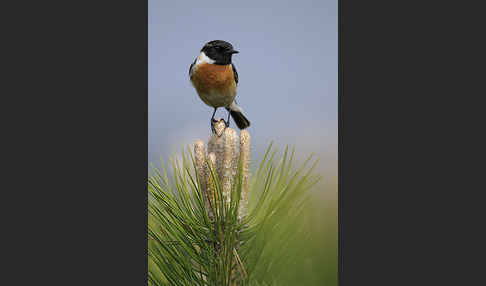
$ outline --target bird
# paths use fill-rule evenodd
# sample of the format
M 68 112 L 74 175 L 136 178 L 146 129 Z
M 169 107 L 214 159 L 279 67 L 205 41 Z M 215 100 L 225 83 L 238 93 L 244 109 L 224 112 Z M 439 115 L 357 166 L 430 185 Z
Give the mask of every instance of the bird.
M 239 53 L 229 42 L 221 40 L 214 40 L 206 43 L 201 49 L 199 54 L 189 68 L 189 78 L 197 93 L 200 99 L 207 105 L 214 108 L 212 116 L 210 120 L 211 130 L 216 133 L 214 126 L 215 121 L 214 117 L 218 108 L 223 107 L 228 111 L 228 119 L 224 122 L 227 128 L 230 124 L 230 114 L 239 129 L 243 130 L 250 126 L 250 122 L 243 114 L 242 108 L 237 105 L 235 98 L 237 94 L 237 87 L 239 79 L 237 70 L 235 66 L 232 62 L 232 55 Z

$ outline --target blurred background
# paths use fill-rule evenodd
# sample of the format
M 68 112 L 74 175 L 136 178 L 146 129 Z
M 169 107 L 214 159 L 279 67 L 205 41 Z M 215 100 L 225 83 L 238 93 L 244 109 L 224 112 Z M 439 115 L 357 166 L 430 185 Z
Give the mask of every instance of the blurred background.
M 251 122 L 250 133 L 252 137 L 252 169 L 256 167 L 271 140 L 278 147 L 295 146 L 297 158 L 301 161 L 312 152 L 321 158 L 317 170 L 324 178 L 313 190 L 313 199 L 305 223 L 311 238 L 310 243 L 293 246 L 301 249 L 301 256 L 295 258 L 295 267 L 284 273 L 274 274 L 281 278 L 278 285 L 337 285 L 337 173 L 338 151 L 338 13 L 337 0 L 302 1 L 172 1 L 149 0 L 148 43 L 148 162 L 158 166 L 161 158 L 165 159 L 175 153 L 180 153 L 182 147 L 191 144 L 198 138 L 206 141 L 210 134 L 209 120 L 213 110 L 201 101 L 190 83 L 188 75 L 189 67 L 206 42 L 217 39 L 230 42 L 240 53 L 232 57 L 239 76 L 237 101 Z M 227 114 L 224 109 L 219 109 L 216 116 L 226 118 Z M 231 127 L 237 127 L 232 120 Z

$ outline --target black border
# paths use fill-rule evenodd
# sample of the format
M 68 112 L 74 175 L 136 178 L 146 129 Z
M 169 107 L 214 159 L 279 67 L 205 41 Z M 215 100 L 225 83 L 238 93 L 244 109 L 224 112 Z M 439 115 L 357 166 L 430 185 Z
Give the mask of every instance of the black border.
M 474 29 L 480 25 L 472 24 L 478 18 L 470 7 L 430 3 L 426 1 L 401 3 L 386 1 L 363 1 L 339 0 L 340 29 L 339 158 L 339 285 L 458 285 L 481 284 L 483 277 L 473 279 L 477 267 L 469 255 L 477 253 L 478 246 L 471 243 L 477 235 L 469 233 L 482 225 L 474 211 L 483 208 L 474 204 L 485 200 L 473 198 L 472 193 L 484 188 L 484 182 L 475 182 L 472 174 L 477 173 L 478 166 L 469 162 L 478 158 L 478 150 L 472 147 L 479 140 L 468 137 L 485 128 L 474 116 L 485 113 L 477 109 L 478 105 L 466 96 L 471 95 L 476 99 L 484 88 L 474 88 L 477 77 L 481 73 L 470 68 L 478 63 L 476 56 L 471 50 L 480 45 L 469 42 L 478 40 Z
M 6 111 L 2 136 L 7 153 L 1 160 L 7 173 L 2 176 L 3 210 L 8 223 L 4 225 L 2 245 L 8 248 L 1 253 L 7 267 L 2 272 L 2 285 L 46 284 L 51 285 L 147 285 L 147 244 L 146 235 L 147 213 L 147 93 L 148 13 L 146 1 L 92 1 L 55 3 L 44 0 L 42 3 L 18 3 L 19 7 L 9 7 L 9 33 L 4 34 L 2 42 L 7 49 L 3 66 L 8 72 L 3 79 L 4 94 L 2 107 Z

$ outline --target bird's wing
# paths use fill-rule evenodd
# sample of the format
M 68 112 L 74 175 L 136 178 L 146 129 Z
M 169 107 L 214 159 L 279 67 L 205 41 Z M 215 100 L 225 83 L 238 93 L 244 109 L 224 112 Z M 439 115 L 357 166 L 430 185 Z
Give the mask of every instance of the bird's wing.
M 191 65 L 190 64 L 189 72 L 189 76 L 191 79 L 193 72 L 193 68 L 195 65 L 197 59 L 197 57 Z
M 235 66 L 232 62 L 232 68 L 234 76 L 234 78 L 237 85 L 239 80 L 237 71 Z

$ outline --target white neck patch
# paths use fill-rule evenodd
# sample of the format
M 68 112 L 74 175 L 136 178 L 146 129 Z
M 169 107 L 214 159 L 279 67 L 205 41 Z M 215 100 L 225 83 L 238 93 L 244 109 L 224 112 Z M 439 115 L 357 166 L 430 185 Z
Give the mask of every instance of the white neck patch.
M 194 65 L 191 65 L 191 68 L 189 73 L 189 77 L 191 78 L 196 67 L 201 64 L 204 63 L 211 64 L 215 63 L 215 61 L 211 59 L 203 52 L 201 52 L 199 56 L 198 56 Z
M 195 66 L 196 66 L 202 63 L 214 64 L 215 62 L 215 61 L 211 59 L 203 52 L 201 52 L 197 59 Z

